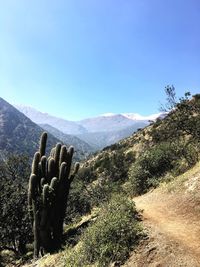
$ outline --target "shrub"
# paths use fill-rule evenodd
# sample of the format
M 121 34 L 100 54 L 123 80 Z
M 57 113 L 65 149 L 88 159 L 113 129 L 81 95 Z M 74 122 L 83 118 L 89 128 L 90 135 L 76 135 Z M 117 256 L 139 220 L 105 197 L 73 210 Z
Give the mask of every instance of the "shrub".
M 29 220 L 28 216 L 27 199 L 27 183 L 29 172 L 28 174 L 29 165 L 28 158 L 24 156 L 14 155 L 8 157 L 5 161 L 0 162 L 0 192 L 1 190 L 0 199 L 0 249 L 8 249 L 13 251 L 18 254 L 18 253 L 23 254 L 26 252 L 26 245 L 31 239 L 31 229 Z
M 108 266 L 111 262 L 118 261 L 122 263 L 128 256 L 131 249 L 136 245 L 141 234 L 141 228 L 138 221 L 138 214 L 132 201 L 125 197 L 121 194 L 117 196 L 114 196 L 111 201 L 103 206 L 100 216 L 97 219 L 85 232 L 81 240 L 82 241 L 82 245 L 77 255 L 79 259 L 79 265 L 76 261 L 77 266 L 86 266 L 89 264 L 96 263 L 99 267 Z
M 93 181 L 97 179 L 95 171 L 89 166 L 85 166 L 83 167 L 79 170 L 78 177 L 79 179 L 80 177 L 80 180 L 84 181 L 85 184 L 91 183 Z
M 112 195 L 118 192 L 122 192 L 123 189 L 122 188 L 121 183 L 117 182 L 114 182 L 110 179 L 108 179 L 104 177 L 100 178 L 96 182 L 91 184 L 88 186 L 88 190 L 91 206 L 98 206 L 102 204 L 103 203 L 107 202 L 111 199 Z
M 106 177 L 114 182 L 117 182 L 122 183 L 127 179 L 127 175 L 130 164 L 132 162 L 135 160 L 135 155 L 131 150 L 127 153 L 125 153 L 122 148 L 121 150 L 117 150 L 110 153 L 110 154 L 106 152 L 102 157 L 97 160 L 94 166 L 94 167 L 98 173 L 103 173 Z
M 80 177 L 77 177 L 77 179 L 75 179 L 71 187 L 69 194 L 68 204 L 66 212 L 67 216 L 66 215 L 65 222 L 68 223 L 74 221 L 76 221 L 80 219 L 80 217 L 86 214 L 91 211 L 91 201 L 90 196 L 88 192 L 87 187 L 85 184 L 85 181 L 81 180 Z
M 136 162 L 132 165 L 129 171 L 129 180 L 132 186 L 132 192 L 134 195 L 141 194 L 147 192 L 149 188 L 156 187 L 162 180 L 164 175 L 168 172 L 173 172 L 173 175 L 178 175 L 185 171 L 192 166 L 198 161 L 198 144 L 193 143 L 187 143 L 183 140 L 181 141 L 177 140 L 176 142 L 166 142 L 160 143 L 154 146 L 138 158 Z
M 199 141 L 200 133 L 199 127 L 200 125 L 200 104 L 199 95 L 196 95 L 191 98 L 191 94 L 187 91 L 184 96 L 178 99 L 176 98 L 176 94 L 174 86 L 168 86 L 164 89 L 167 95 L 167 103 L 163 106 L 161 108 L 162 111 L 169 112 L 165 119 L 158 125 L 154 123 L 153 128 L 150 134 L 154 142 L 162 142 L 168 140 L 174 141 L 179 138 L 185 136 L 188 140 L 188 137 L 192 141 Z
M 177 157 L 177 153 L 175 151 L 175 147 L 169 143 L 163 143 L 151 148 L 151 149 L 138 158 L 138 159 L 131 167 L 129 173 L 129 178 L 131 182 L 132 186 L 133 194 L 140 194 L 144 193 L 151 187 L 155 187 L 159 182 L 162 176 L 169 170 L 173 169 L 174 165 L 174 161 Z

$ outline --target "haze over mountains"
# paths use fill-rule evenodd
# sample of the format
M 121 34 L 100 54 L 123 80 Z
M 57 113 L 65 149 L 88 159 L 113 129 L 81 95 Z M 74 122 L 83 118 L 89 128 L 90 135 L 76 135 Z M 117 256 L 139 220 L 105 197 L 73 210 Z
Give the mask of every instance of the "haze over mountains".
M 121 114 L 114 114 L 116 115 L 108 116 L 100 116 L 92 118 L 90 118 L 77 122 L 86 129 L 88 133 L 103 132 L 118 131 L 131 126 L 139 122 L 137 120 L 133 120 L 126 117 Z M 143 126 L 143 121 L 141 121 L 142 123 Z
M 25 114 L 28 117 L 34 122 L 40 125 L 43 125 L 43 128 L 51 130 L 50 132 L 56 136 L 63 134 L 72 135 L 77 137 L 87 143 L 88 147 L 92 150 L 97 150 L 114 143 L 130 135 L 134 132 L 139 128 L 143 128 L 149 124 L 149 120 L 154 120 L 163 115 L 160 113 L 151 115 L 145 117 L 138 114 L 133 113 L 117 114 L 109 113 L 103 114 L 99 116 L 78 121 L 71 121 L 53 116 L 47 113 L 43 113 L 31 107 L 20 105 L 14 106 L 21 112 Z M 55 129 L 59 130 L 60 132 L 55 134 Z M 85 147 L 85 144 L 82 146 Z
M 58 129 L 64 133 L 69 134 L 75 134 L 73 135 L 80 134 L 86 132 L 86 130 L 80 125 L 72 121 L 67 120 L 50 115 L 48 113 L 44 113 L 37 110 L 31 107 L 20 105 L 15 105 L 16 108 L 30 119 L 37 124 L 48 124 Z
M 49 153 L 50 148 L 54 147 L 56 143 L 59 142 L 68 146 L 72 145 L 75 149 L 74 159 L 78 161 L 82 160 L 94 151 L 87 143 L 79 139 L 78 137 L 65 134 L 56 129 L 51 126 L 47 125 L 39 125 L 34 122 L 13 106 L 6 101 L 0 97 L 0 158 L 5 158 L 9 153 L 23 154 L 32 157 L 37 150 L 41 134 L 44 130 L 48 132 L 47 149 L 47 153 Z
M 65 144 L 68 144 L 74 146 L 75 150 L 78 155 L 78 156 L 80 159 L 86 157 L 91 153 L 94 152 L 94 148 L 84 141 L 74 135 L 72 135 L 66 134 L 60 131 L 56 128 L 48 124 L 40 124 L 38 125 L 46 131 L 50 133 L 61 141 Z

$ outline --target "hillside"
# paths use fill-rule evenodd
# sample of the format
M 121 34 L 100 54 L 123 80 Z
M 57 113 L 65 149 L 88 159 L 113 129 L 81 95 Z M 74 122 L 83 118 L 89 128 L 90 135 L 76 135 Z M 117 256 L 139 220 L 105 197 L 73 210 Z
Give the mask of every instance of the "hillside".
M 139 246 L 131 253 L 130 257 L 122 267 L 152 267 L 156 266 L 171 267 L 183 267 L 200 267 L 200 249 L 199 247 L 200 239 L 198 234 L 200 230 L 200 223 L 199 225 L 200 216 L 199 209 L 200 197 L 198 193 L 200 186 L 200 162 L 194 167 L 183 175 L 178 176 L 176 180 L 166 184 L 167 183 L 162 184 L 161 187 L 142 196 L 134 198 L 137 208 L 141 211 L 144 229 L 147 236 L 141 242 Z M 48 266 L 53 267 L 56 263 L 58 267 L 64 266 L 64 253 L 44 257 L 36 263 L 41 267 Z M 34 265 L 30 264 L 25 266 L 33 267 Z
M 40 136 L 43 131 L 44 130 L 34 123 L 22 113 L 15 108 L 7 102 L 4 99 L 0 98 L 0 146 L 1 156 L 8 153 L 14 153 L 25 154 L 29 156 L 33 156 L 33 155 L 38 148 L 38 140 Z M 49 135 L 48 145 L 48 149 L 54 144 L 60 141 L 51 135 Z
M 44 129 L 32 121 L 17 109 L 7 102 L 4 99 L 0 98 L 0 148 L 1 154 L 0 159 L 4 158 L 8 154 L 13 153 L 20 154 L 24 154 L 30 157 L 32 157 L 38 148 L 38 141 Z M 63 143 L 69 146 L 73 143 L 75 148 L 75 159 L 79 161 L 79 160 L 83 159 L 88 156 L 92 149 L 85 143 L 81 139 L 79 143 L 78 138 L 71 138 L 68 135 L 67 138 L 60 138 L 59 134 L 53 134 L 52 129 L 46 129 L 48 133 L 47 154 L 52 146 L 59 142 Z
M 200 184 L 200 162 L 194 168 L 175 179 L 177 180 L 167 184 L 165 183 L 159 188 L 142 196 L 135 198 L 134 199 L 137 208 L 142 211 L 143 225 L 148 235 L 148 239 L 144 240 L 132 255 L 124 266 L 125 267 L 170 266 L 177 266 L 196 267 L 200 266 L 200 249 L 199 245 L 200 241 L 199 235 L 200 227 L 199 219 L 200 220 L 199 206 L 200 200 L 199 192 Z
M 198 233 L 200 229 L 199 220 L 199 209 L 200 167 L 199 163 L 200 139 L 199 125 L 200 121 L 200 99 L 199 94 L 190 99 L 186 96 L 178 102 L 173 110 L 162 120 L 160 119 L 129 137 L 103 149 L 82 163 L 78 176 L 72 185 L 70 193 L 65 224 L 65 248 L 62 252 L 49 256 L 47 255 L 35 263 L 41 266 L 65 266 L 69 267 L 102 266 L 135 266 L 141 267 L 154 266 L 199 266 L 200 258 Z M 30 264 L 26 266 L 35 266 Z

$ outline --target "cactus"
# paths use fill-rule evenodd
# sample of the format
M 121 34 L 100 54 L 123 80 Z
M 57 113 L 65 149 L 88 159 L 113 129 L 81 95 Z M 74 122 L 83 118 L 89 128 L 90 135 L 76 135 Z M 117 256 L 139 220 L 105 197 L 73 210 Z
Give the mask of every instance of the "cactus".
M 71 182 L 72 182 L 79 168 L 79 163 L 76 163 L 74 167 L 74 171 L 71 171 L 72 159 L 74 151 L 73 147 L 68 148 L 64 145 L 58 144 L 52 149 L 49 157 L 47 158 L 45 154 L 47 138 L 47 133 L 44 132 L 41 137 L 39 151 L 35 153 L 33 160 L 31 173 L 29 181 L 28 196 L 29 211 L 34 235 L 34 256 L 38 257 L 40 251 L 43 256 L 43 253 L 50 253 L 58 250 L 61 246 L 62 242 L 63 226 Z

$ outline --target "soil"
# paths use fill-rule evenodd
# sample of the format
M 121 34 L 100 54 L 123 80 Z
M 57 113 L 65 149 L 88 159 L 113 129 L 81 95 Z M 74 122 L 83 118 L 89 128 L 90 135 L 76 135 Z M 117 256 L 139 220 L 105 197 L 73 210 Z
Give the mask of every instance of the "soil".
M 134 199 L 137 209 L 141 210 L 143 221 L 143 225 L 147 235 L 146 239 L 142 241 L 138 248 L 134 251 L 129 259 L 123 267 L 196 267 L 200 266 L 200 214 L 199 209 L 200 205 L 199 201 L 199 197 L 194 194 L 194 192 L 176 192 L 170 193 L 159 190 L 155 190 L 147 194 Z

